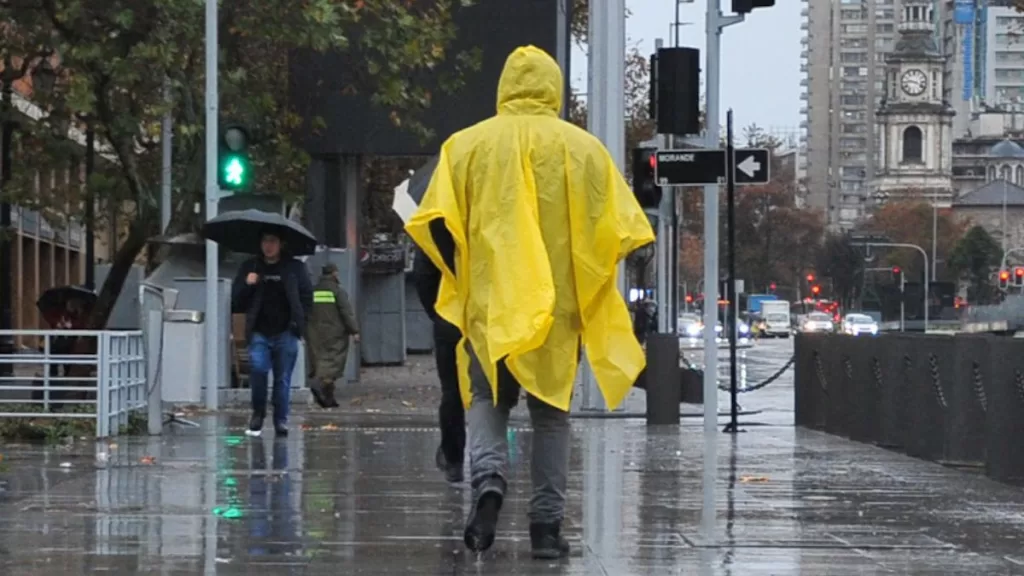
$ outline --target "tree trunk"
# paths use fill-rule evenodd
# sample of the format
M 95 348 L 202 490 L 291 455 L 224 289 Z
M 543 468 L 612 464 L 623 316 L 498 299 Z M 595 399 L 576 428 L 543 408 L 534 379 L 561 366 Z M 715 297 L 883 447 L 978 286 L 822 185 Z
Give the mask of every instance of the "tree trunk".
M 128 235 L 111 260 L 111 267 L 100 291 L 95 305 L 90 313 L 86 329 L 91 330 L 103 330 L 122 290 L 126 279 L 140 251 L 145 247 L 148 237 L 148 227 L 146 222 L 137 221 L 130 226 Z

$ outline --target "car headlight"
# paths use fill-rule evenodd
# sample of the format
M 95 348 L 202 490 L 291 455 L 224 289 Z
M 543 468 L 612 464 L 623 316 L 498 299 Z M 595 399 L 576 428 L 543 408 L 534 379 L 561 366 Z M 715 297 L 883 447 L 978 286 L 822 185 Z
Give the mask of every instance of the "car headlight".
M 718 325 L 716 325 L 715 330 L 716 333 L 721 333 L 722 331 L 722 326 Z
M 685 331 L 687 335 L 692 336 L 697 336 L 700 334 L 701 330 L 700 326 L 695 324 L 691 324 L 686 327 Z
M 749 333 L 749 328 L 750 327 L 745 324 L 740 324 L 739 327 L 739 331 L 741 334 L 745 334 Z

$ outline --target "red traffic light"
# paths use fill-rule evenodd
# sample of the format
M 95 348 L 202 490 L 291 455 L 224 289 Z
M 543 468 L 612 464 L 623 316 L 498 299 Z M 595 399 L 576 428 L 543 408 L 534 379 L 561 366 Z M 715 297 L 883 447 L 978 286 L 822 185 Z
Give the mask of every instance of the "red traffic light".
M 649 158 L 649 163 L 651 170 L 656 169 L 657 165 L 657 157 L 655 154 L 651 154 Z
M 689 294 L 688 293 L 685 297 L 685 301 L 688 303 L 692 303 L 693 301 L 693 296 Z
M 1024 267 L 1016 267 L 1014 270 L 1014 275 L 1019 279 L 1024 278 Z
M 769 288 L 770 290 L 775 291 L 777 287 L 776 283 L 775 282 L 771 282 L 773 283 L 770 283 Z
M 893 266 L 895 267 L 892 267 L 892 273 L 895 275 L 899 275 L 901 272 L 901 268 L 897 266 Z
M 815 276 L 813 273 L 809 273 L 806 277 L 807 282 L 810 283 L 814 282 L 815 278 Z
M 820 294 L 821 288 L 821 287 L 817 285 L 813 285 L 811 289 L 812 294 L 816 295 Z
M 999 274 L 999 277 L 1000 281 L 1006 281 L 1008 280 L 1010 276 L 1009 271 L 1005 270 L 1001 270 Z

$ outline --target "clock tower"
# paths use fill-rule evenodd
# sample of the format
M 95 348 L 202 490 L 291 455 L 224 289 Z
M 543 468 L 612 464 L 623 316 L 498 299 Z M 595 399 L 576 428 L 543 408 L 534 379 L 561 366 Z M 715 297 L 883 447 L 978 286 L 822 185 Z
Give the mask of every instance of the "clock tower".
M 952 122 L 955 111 L 943 98 L 943 72 L 946 60 L 936 45 L 933 20 L 933 0 L 903 0 L 902 5 L 902 19 L 895 48 L 887 57 L 884 96 L 876 115 L 881 143 L 878 160 L 879 170 L 875 179 L 875 192 L 881 197 L 895 199 L 910 199 L 915 196 L 946 206 L 952 201 Z

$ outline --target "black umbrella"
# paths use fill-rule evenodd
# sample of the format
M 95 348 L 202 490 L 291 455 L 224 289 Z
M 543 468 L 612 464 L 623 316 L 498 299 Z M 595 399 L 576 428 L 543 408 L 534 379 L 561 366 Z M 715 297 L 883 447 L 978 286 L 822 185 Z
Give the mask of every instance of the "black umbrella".
M 246 210 L 225 212 L 206 222 L 203 227 L 203 236 L 232 251 L 249 254 L 259 254 L 262 235 L 269 233 L 274 234 L 281 239 L 288 253 L 295 256 L 315 253 L 317 241 L 313 234 L 299 223 L 290 220 L 279 214 L 252 209 Z
M 36 303 L 37 308 L 44 314 L 51 311 L 64 311 L 68 302 L 75 300 L 81 301 L 85 310 L 91 309 L 97 299 L 97 295 L 94 291 L 82 286 L 67 285 L 48 289 L 41 294 Z
M 406 223 L 418 207 L 428 187 L 439 160 L 439 156 L 435 156 L 394 189 L 394 198 L 392 208 L 401 218 Z

